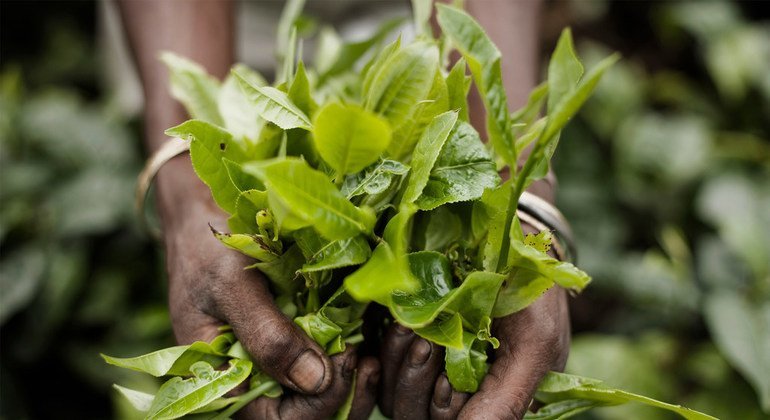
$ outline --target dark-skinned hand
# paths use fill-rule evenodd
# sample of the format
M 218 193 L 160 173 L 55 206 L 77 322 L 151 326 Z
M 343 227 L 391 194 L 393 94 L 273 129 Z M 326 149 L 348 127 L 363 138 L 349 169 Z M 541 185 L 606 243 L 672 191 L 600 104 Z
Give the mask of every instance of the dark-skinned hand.
M 526 309 L 497 320 L 493 323 L 493 332 L 500 342 L 500 347 L 495 350 L 492 364 L 478 391 L 473 395 L 454 391 L 448 381 L 444 369 L 444 349 L 416 335 L 408 329 L 396 324 L 389 329 L 385 335 L 381 354 L 382 378 L 379 390 L 379 405 L 382 413 L 395 419 L 521 419 L 529 406 L 535 390 L 542 377 L 550 370 L 561 370 L 565 366 L 569 345 L 570 333 L 565 290 L 554 287 Z
M 379 375 L 379 362 L 370 356 L 359 361 L 353 348 L 329 358 L 322 349 L 275 306 L 266 279 L 258 271 L 242 269 L 253 262 L 246 257 L 221 245 L 209 231 L 208 223 L 224 224 L 224 216 L 212 205 L 188 210 L 188 216 L 172 230 L 165 233 L 169 276 L 170 313 L 174 331 L 178 342 L 209 341 L 219 334 L 218 327 L 224 324 L 231 325 L 235 335 L 254 359 L 256 365 L 288 389 L 279 399 L 260 397 L 240 411 L 239 417 L 258 419 L 324 419 L 332 416 L 344 402 L 349 394 L 353 376 L 357 374 L 355 396 L 351 419 L 366 419 L 374 406 L 376 385 Z
M 563 370 L 569 353 L 570 329 L 567 295 L 564 290 L 555 285 L 533 304 L 519 312 L 494 320 L 492 331 L 501 344 L 494 352 L 490 369 L 474 395 L 453 391 L 444 371 L 444 348 L 417 336 L 406 327 L 395 324 L 386 331 L 381 350 L 382 378 L 379 388 L 378 401 L 382 413 L 395 419 L 521 419 L 529 407 L 539 382 L 549 370 Z M 534 228 L 524 225 L 525 232 L 534 233 Z

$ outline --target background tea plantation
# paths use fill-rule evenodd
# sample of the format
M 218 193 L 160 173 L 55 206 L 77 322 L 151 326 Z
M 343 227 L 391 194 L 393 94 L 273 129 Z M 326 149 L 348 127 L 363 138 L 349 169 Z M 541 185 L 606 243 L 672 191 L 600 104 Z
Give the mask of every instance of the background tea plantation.
M 554 163 L 560 186 L 557 203 L 575 228 L 580 266 L 595 278 L 587 291 L 572 300 L 573 340 L 568 372 L 604 379 L 608 384 L 679 404 L 726 419 L 761 419 L 770 417 L 770 15 L 758 2 L 546 2 L 542 27 L 542 52 L 551 51 L 562 26 L 571 25 L 586 67 L 615 49 L 625 57 L 608 73 L 578 119 L 566 129 Z M 133 188 L 144 157 L 140 145 L 141 120 L 105 82 L 106 61 L 95 2 L 4 2 L 0 3 L 0 367 L 0 418 L 129 418 L 133 412 L 109 387 L 114 381 L 136 389 L 152 390 L 158 384 L 104 364 L 98 354 L 133 355 L 173 344 L 167 311 L 163 263 L 161 251 L 139 228 L 133 209 Z M 594 410 L 583 419 L 667 418 L 665 413 L 632 406 Z

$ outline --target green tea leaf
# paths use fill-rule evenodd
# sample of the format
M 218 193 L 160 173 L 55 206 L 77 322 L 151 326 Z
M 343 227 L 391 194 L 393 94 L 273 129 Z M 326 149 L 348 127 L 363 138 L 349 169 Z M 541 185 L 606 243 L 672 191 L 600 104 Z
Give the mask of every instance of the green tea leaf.
M 199 362 L 190 367 L 194 377 L 185 380 L 180 377 L 173 377 L 161 386 L 147 415 L 147 419 L 171 419 L 180 417 L 203 407 L 235 388 L 249 376 L 252 366 L 250 361 L 238 359 L 231 359 L 229 368 L 224 371 L 215 371 L 212 366 L 204 362 Z
M 339 55 L 343 43 L 341 38 L 332 26 L 323 26 L 319 31 L 317 44 L 313 62 L 316 70 L 320 74 L 327 73 L 329 69 L 333 66 L 335 61 Z M 323 78 L 318 81 L 325 81 Z M 319 86 L 323 83 L 318 83 Z
M 487 221 L 488 230 L 486 240 L 484 243 L 483 260 L 482 265 L 486 271 L 495 271 L 498 265 L 499 251 L 503 245 L 504 237 L 509 233 L 504 231 L 505 220 L 508 206 L 511 194 L 510 180 L 496 188 L 486 190 L 483 194 L 480 201 L 474 207 L 474 219 L 482 219 Z
M 317 67 L 319 72 L 319 85 L 322 84 L 329 78 L 352 69 L 356 62 L 360 59 L 375 46 L 381 43 L 386 36 L 403 23 L 403 18 L 399 17 L 384 21 L 378 28 L 376 32 L 367 39 L 360 41 L 343 43 L 338 46 L 332 59 L 328 64 L 322 61 L 318 63 Z
M 444 255 L 437 252 L 427 251 L 421 251 L 408 254 L 410 270 L 420 282 L 421 288 L 417 291 L 408 297 L 415 303 L 419 305 L 418 301 L 425 303 L 436 301 L 447 295 L 453 287 L 452 278 L 452 271 L 448 259 Z
M 217 99 L 220 87 L 218 81 L 212 77 L 199 65 L 178 55 L 168 52 L 162 52 L 160 58 L 170 70 L 170 83 L 172 96 L 183 104 L 192 118 L 202 120 L 215 125 L 223 126 L 224 122 L 219 112 Z
M 249 152 L 250 160 L 262 160 L 276 157 L 279 153 L 280 148 L 285 142 L 288 133 L 273 123 L 267 122 L 260 132 L 259 138 L 253 148 Z M 305 131 L 300 129 L 296 130 Z
M 555 285 L 553 281 L 538 272 L 524 268 L 517 268 L 511 272 L 499 292 L 492 314 L 496 318 L 505 316 L 519 311 L 527 307 L 539 298 L 549 289 Z
M 190 375 L 189 367 L 196 362 L 203 361 L 217 365 L 222 363 L 226 360 L 225 353 L 206 342 L 196 342 L 190 345 L 177 346 L 159 350 L 140 356 L 129 358 L 117 358 L 102 354 L 101 356 L 108 364 L 150 374 L 156 377 L 168 375 Z
M 714 417 L 677 405 L 673 405 L 650 398 L 624 391 L 607 387 L 601 381 L 557 372 L 548 372 L 539 385 L 536 397 L 539 400 L 551 403 L 568 400 L 578 400 L 591 401 L 599 405 L 617 405 L 632 402 L 636 402 L 670 411 L 678 414 L 687 419 L 702 420 L 715 419 Z
M 215 202 L 224 210 L 230 214 L 234 213 L 236 201 L 240 193 L 239 189 L 233 184 L 224 163 L 223 158 L 239 163 L 247 159 L 246 153 L 227 131 L 204 121 L 190 120 L 180 125 L 166 130 L 167 135 L 177 137 L 191 141 L 190 152 L 193 168 L 200 179 L 210 188 Z
M 583 74 L 583 67 L 576 55 L 573 44 L 571 32 L 570 28 L 565 28 L 562 32 L 551 58 L 548 69 L 548 114 L 552 113 L 558 103 L 572 91 L 578 83 Z
M 301 268 L 305 261 L 301 251 L 296 245 L 292 245 L 282 254 L 277 258 L 271 261 L 257 263 L 245 268 L 255 268 L 268 277 L 274 287 L 278 292 L 279 295 L 289 295 L 295 293 L 302 284 L 296 281 L 297 277 L 296 272 Z
M 417 210 L 415 206 L 407 204 L 402 204 L 399 208 L 399 212 L 389 220 L 383 233 L 383 239 L 390 244 L 394 252 L 398 255 L 407 255 L 409 244 L 409 238 L 411 237 L 412 219 Z
M 202 407 L 193 411 L 189 414 L 193 414 L 210 413 L 222 410 L 234 403 L 240 401 L 240 397 L 222 397 L 214 400 Z
M 462 348 L 458 349 L 450 347 L 446 348 L 445 359 L 447 377 L 454 390 L 461 392 L 467 392 L 474 393 L 483 379 L 488 369 L 486 362 L 487 357 L 485 353 L 473 348 L 476 338 L 474 334 L 463 332 L 463 344 Z
M 558 260 L 530 246 L 528 246 L 519 240 L 511 240 L 511 252 L 509 256 L 508 265 L 512 270 L 517 269 L 524 269 L 536 272 L 542 276 L 547 278 L 564 288 L 579 291 L 583 289 L 592 280 L 587 274 L 570 263 Z
M 325 347 L 342 333 L 342 329 L 321 313 L 311 313 L 304 316 L 294 318 L 294 322 L 298 325 L 317 343 L 321 346 Z
M 361 91 L 364 92 L 369 92 L 376 76 L 388 60 L 390 60 L 395 53 L 401 49 L 401 37 L 399 36 L 396 40 L 386 46 L 382 50 L 367 63 L 363 70 L 363 79 Z
M 515 144 L 511 129 L 511 122 L 501 72 L 501 54 L 478 23 L 464 11 L 441 4 L 437 4 L 437 16 L 439 24 L 444 34 L 449 37 L 468 63 L 470 69 L 483 102 L 487 115 L 487 130 L 490 141 L 497 155 L 512 167 L 516 166 Z
M 155 397 L 154 395 L 134 390 L 120 386 L 116 384 L 112 384 L 113 388 L 117 390 L 135 409 L 141 412 L 147 412 L 150 408 Z
M 478 341 L 483 341 L 487 342 L 491 345 L 493 349 L 499 348 L 500 344 L 499 340 L 492 336 L 492 318 L 488 316 L 484 316 L 482 319 L 476 336 Z
M 603 382 L 602 380 L 591 378 L 583 377 L 576 375 L 554 372 L 549 372 L 542 379 L 538 387 L 538 391 L 546 393 L 556 393 L 563 392 L 582 387 L 587 387 L 600 386 Z
M 268 188 L 267 193 L 269 208 L 275 220 L 275 229 L 276 235 L 284 236 L 290 236 L 293 232 L 311 225 L 311 222 L 300 216 L 295 213 L 290 204 L 281 199 L 275 192 Z
M 211 227 L 211 231 L 218 240 L 230 249 L 236 250 L 248 256 L 256 259 L 262 262 L 269 262 L 275 260 L 278 256 L 275 252 L 269 245 L 266 239 L 260 235 L 256 235 L 232 233 L 223 233 L 218 231 Z
M 535 141 L 539 139 L 542 132 L 547 123 L 547 116 L 538 120 L 529 126 L 524 134 L 517 138 L 515 147 L 518 154 L 523 153 L 525 149 L 529 146 Z
M 407 174 L 410 168 L 406 165 L 394 160 L 384 159 L 363 170 L 357 174 L 347 176 L 341 188 L 341 192 L 349 199 L 364 194 L 373 195 L 385 192 L 391 185 L 396 176 L 403 176 Z
M 407 292 L 413 290 L 417 287 L 417 283 L 410 271 L 405 257 L 395 254 L 389 243 L 382 241 L 374 250 L 370 259 L 356 271 L 344 279 L 345 290 L 355 299 L 362 302 L 373 301 L 385 305 L 390 301 L 392 292 L 401 291 Z
M 457 110 L 461 121 L 469 121 L 467 97 L 471 84 L 471 76 L 466 76 L 466 63 L 464 58 L 460 58 L 452 68 L 446 78 L 446 83 L 448 95 L 448 106 L 450 110 Z
M 337 103 L 330 103 L 319 110 L 314 126 L 313 133 L 316 146 L 322 158 L 335 170 L 338 177 L 360 171 L 377 160 L 382 152 L 386 149 L 391 140 L 391 129 L 387 121 L 380 117 L 355 105 L 344 105 Z
M 444 311 L 450 311 L 460 313 L 465 323 L 472 328 L 483 328 L 483 319 L 490 316 L 499 289 L 505 277 L 499 274 L 486 272 L 471 272 L 459 287 L 451 288 L 451 271 L 445 256 L 434 252 L 424 251 L 410 255 L 411 270 L 419 282 L 419 286 L 412 294 L 398 293 L 393 295 L 389 308 L 395 319 L 401 324 L 410 328 L 420 328 L 428 326 Z M 412 258 L 416 258 L 413 264 Z
M 564 400 L 548 404 L 538 409 L 536 413 L 529 412 L 525 413 L 524 420 L 556 420 L 565 419 L 602 405 L 599 403 L 587 400 L 575 399 L 573 400 Z
M 310 130 L 312 126 L 308 118 L 296 105 L 292 103 L 287 94 L 277 89 L 270 87 L 260 87 L 252 83 L 247 77 L 240 74 L 237 70 L 233 70 L 233 73 L 237 79 L 243 92 L 252 102 L 256 108 L 259 116 L 285 130 L 296 128 Z
M 380 67 L 370 69 L 376 72 L 369 88 L 366 92 L 365 108 L 382 115 L 388 119 L 392 126 L 397 127 L 402 121 L 408 117 L 418 102 L 426 98 L 434 81 L 434 77 L 438 68 L 438 50 L 436 46 L 425 42 L 416 42 L 394 52 Z
M 447 305 L 446 296 L 453 294 L 452 287 L 452 275 L 448 260 L 444 255 L 435 252 L 423 251 L 409 254 L 409 268 L 412 274 L 418 282 L 418 288 L 411 293 L 395 293 L 392 297 L 390 309 L 397 321 L 403 325 L 412 328 L 423 328 L 428 326 L 440 313 Z
M 485 189 L 495 187 L 499 182 L 499 176 L 494 163 L 489 156 L 478 134 L 469 123 L 461 121 L 456 125 L 446 141 L 430 172 L 429 178 L 416 204 L 423 210 L 429 210 L 444 204 L 478 199 L 483 193 Z
M 318 106 L 318 105 L 312 97 L 310 85 L 303 61 L 300 60 L 293 80 L 290 86 L 288 94 L 289 99 L 306 115 L 312 116 L 315 112 Z
M 530 92 L 527 103 L 521 108 L 512 113 L 511 118 L 513 125 L 521 124 L 525 127 L 530 125 L 540 116 L 540 112 L 548 96 L 549 90 L 549 83 L 546 81 L 537 86 Z M 513 131 L 518 132 L 518 130 Z
M 292 214 L 314 228 L 326 238 L 330 240 L 346 239 L 362 233 L 367 234 L 371 233 L 374 223 L 373 215 L 353 205 L 340 193 L 323 173 L 313 169 L 304 161 L 297 159 L 283 159 L 244 165 L 244 169 L 260 178 L 268 188 L 268 198 L 271 209 L 275 209 L 276 204 L 289 208 Z
M 224 165 L 231 182 L 240 192 L 251 190 L 264 190 L 264 186 L 258 178 L 251 174 L 247 173 L 243 170 L 242 165 L 226 158 L 222 158 L 222 162 Z
M 256 222 L 256 216 L 259 211 L 268 208 L 267 192 L 256 190 L 246 190 L 241 192 L 236 201 L 236 208 L 234 213 L 228 220 L 228 226 L 232 232 L 243 233 L 259 233 L 259 228 Z
M 462 319 L 458 313 L 456 313 L 444 319 L 437 319 L 427 327 L 419 328 L 413 330 L 416 334 L 434 343 L 448 348 L 463 349 L 463 334 Z
M 415 29 L 417 34 L 429 38 L 433 37 L 430 21 L 433 3 L 431 0 L 413 0 L 411 3 Z
M 468 275 L 447 304 L 446 308 L 460 313 L 466 325 L 470 325 L 475 330 L 481 329 L 487 326 L 485 320 L 490 318 L 495 302 L 497 296 L 505 277 L 502 275 L 495 273 L 479 271 L 474 271 Z
M 550 251 L 553 239 L 553 233 L 548 230 L 544 230 L 536 234 L 528 233 L 523 239 L 524 244 L 533 248 L 543 253 L 547 253 Z
M 539 118 L 542 109 L 548 96 L 549 90 L 548 82 L 544 82 L 539 85 L 530 93 L 527 104 L 526 104 L 511 115 L 512 125 L 512 131 L 517 140 L 515 144 L 517 156 L 521 155 L 527 147 L 539 138 L 547 121 L 547 117 Z
M 303 251 L 307 260 L 300 271 L 306 273 L 332 269 L 361 264 L 368 260 L 371 254 L 371 250 L 365 237 L 359 236 L 331 242 L 321 239 L 314 230 L 307 228 L 297 231 L 294 235 L 297 243 Z
M 276 69 L 276 75 L 285 77 L 276 81 L 279 83 L 287 82 L 290 75 L 282 71 L 286 66 L 287 60 L 293 63 L 296 39 L 296 28 L 295 23 L 300 18 L 306 0 L 289 0 L 285 5 L 283 9 L 276 28 L 276 41 L 275 48 L 277 68 Z
M 393 131 L 393 139 L 388 148 L 388 155 L 396 159 L 401 160 L 405 159 L 412 151 L 428 125 L 434 117 L 449 110 L 448 93 L 446 83 L 440 71 L 437 70 L 430 89 L 425 99 L 419 102 L 409 114 Z
M 297 52 L 299 48 L 297 41 L 297 31 L 296 27 L 292 26 L 287 44 L 287 49 L 280 52 L 284 55 L 281 67 L 278 70 L 276 81 L 277 88 L 280 90 L 288 93 L 287 86 L 294 73 L 294 65 L 297 58 Z
M 619 59 L 619 55 L 615 54 L 606 58 L 589 71 L 581 81 L 565 96 L 553 108 L 550 112 L 546 124 L 528 161 L 522 169 L 519 176 L 526 180 L 522 186 L 527 187 L 532 181 L 542 178 L 547 174 L 550 160 L 558 144 L 558 135 L 591 94 L 606 71 Z
M 443 206 L 431 211 L 427 214 L 427 224 L 424 235 L 424 249 L 430 251 L 436 251 L 443 252 L 447 247 L 461 238 L 463 230 L 462 227 L 463 222 L 459 215 L 449 210 L 447 206 Z
M 243 143 L 255 142 L 259 137 L 260 131 L 264 125 L 264 121 L 259 116 L 258 110 L 243 93 L 235 76 L 231 73 L 225 79 L 219 92 L 217 99 L 218 108 L 223 120 L 224 127 L 237 139 L 242 137 L 247 139 Z M 237 72 L 257 86 L 263 86 L 268 83 L 259 74 L 242 64 L 237 64 L 233 67 Z M 244 150 L 249 150 L 246 144 L 242 144 Z
M 439 155 L 457 120 L 458 115 L 456 111 L 449 111 L 435 117 L 427 127 L 423 133 L 414 150 L 411 163 L 412 170 L 408 179 L 406 188 L 402 197 L 402 203 L 413 203 L 419 198 L 428 182 L 432 169 Z

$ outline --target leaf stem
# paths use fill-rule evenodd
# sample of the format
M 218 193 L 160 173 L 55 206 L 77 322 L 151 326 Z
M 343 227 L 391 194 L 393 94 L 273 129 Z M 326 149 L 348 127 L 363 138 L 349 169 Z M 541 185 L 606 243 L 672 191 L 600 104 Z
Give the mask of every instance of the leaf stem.
M 308 293 L 308 297 L 306 305 L 306 309 L 308 313 L 313 313 L 318 310 L 320 306 L 320 302 L 318 294 L 318 289 L 314 283 L 313 287 L 309 288 Z
M 229 418 L 243 407 L 263 394 L 276 384 L 268 381 L 245 393 L 238 397 L 239 400 L 211 420 L 224 420 Z
M 510 231 L 513 219 L 517 209 L 519 199 L 524 189 L 528 177 L 534 169 L 535 164 L 539 161 L 544 150 L 544 145 L 541 140 L 546 126 L 540 133 L 530 154 L 521 169 L 517 171 L 513 168 L 511 169 L 512 173 L 511 193 L 507 207 L 503 235 L 496 268 L 496 272 L 502 273 L 507 263 L 510 246 Z
M 517 209 L 519 196 L 520 194 L 518 189 L 519 185 L 518 180 L 521 178 L 516 178 L 514 183 L 512 183 L 510 196 L 506 212 L 505 222 L 503 230 L 501 246 L 498 256 L 497 266 L 495 271 L 498 273 L 502 273 L 507 263 L 508 256 L 510 245 L 510 230 L 512 225 L 513 217 Z

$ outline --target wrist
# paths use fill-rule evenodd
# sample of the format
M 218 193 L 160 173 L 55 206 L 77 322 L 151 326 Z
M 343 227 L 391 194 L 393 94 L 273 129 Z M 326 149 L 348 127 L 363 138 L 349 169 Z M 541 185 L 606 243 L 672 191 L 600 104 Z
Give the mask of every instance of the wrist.
M 173 235 L 181 234 L 185 236 L 199 230 L 208 233 L 208 223 L 218 225 L 226 222 L 227 216 L 214 202 L 209 189 L 197 176 L 194 171 L 190 160 L 189 153 L 183 153 L 171 159 L 162 166 L 156 175 L 156 205 L 161 221 L 164 234 L 167 238 Z

